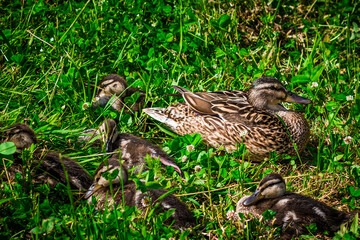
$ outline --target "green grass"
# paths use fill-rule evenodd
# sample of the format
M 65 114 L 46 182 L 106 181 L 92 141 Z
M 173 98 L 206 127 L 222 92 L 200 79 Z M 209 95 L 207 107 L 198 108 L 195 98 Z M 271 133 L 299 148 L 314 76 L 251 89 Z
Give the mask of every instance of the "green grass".
M 0 128 L 5 129 L 15 122 L 25 122 L 35 130 L 40 141 L 39 147 L 54 150 L 75 159 L 92 174 L 102 159 L 96 149 L 80 147 L 76 140 L 82 130 L 98 126 L 105 117 L 117 119 L 122 132 L 129 132 L 157 143 L 170 153 L 184 171 L 188 181 L 184 182 L 170 169 L 163 169 L 153 162 L 154 168 L 143 176 L 149 183 L 169 189 L 176 187 L 176 193 L 189 207 L 200 225 L 190 233 L 162 226 L 162 216 L 150 215 L 144 219 L 133 220 L 138 216 L 136 209 L 128 208 L 98 213 L 82 199 L 71 204 L 65 185 L 54 189 L 44 186 L 31 185 L 25 176 L 18 176 L 16 185 L 11 186 L 5 182 L 1 183 L 0 218 L 0 238 L 87 238 L 94 239 L 123 238 L 183 238 L 254 239 L 264 236 L 278 236 L 278 230 L 266 226 L 257 220 L 232 222 L 226 218 L 226 213 L 234 208 L 238 199 L 254 190 L 258 181 L 270 171 L 281 172 L 286 178 L 289 189 L 315 198 L 344 211 L 359 210 L 360 172 L 359 146 L 360 110 L 359 90 L 360 70 L 360 10 L 358 1 L 298 1 L 266 2 L 257 0 L 248 2 L 216 1 L 95 1 L 62 3 L 62 1 L 0 1 L 1 46 L 0 65 Z M 142 113 L 132 116 L 115 112 L 110 109 L 82 109 L 83 104 L 92 102 L 97 84 L 102 77 L 111 73 L 125 75 L 131 85 L 146 91 L 148 103 L 162 108 L 179 100 L 166 94 L 175 92 L 170 85 L 178 85 L 194 91 L 209 91 L 231 89 L 245 90 L 254 79 L 263 75 L 274 76 L 281 80 L 288 89 L 310 98 L 313 102 L 311 106 L 288 105 L 291 109 L 304 113 L 311 126 L 311 141 L 299 160 L 298 156 L 281 162 L 277 155 L 260 164 L 241 162 L 241 151 L 233 155 L 220 155 L 199 142 L 197 136 L 173 137 Z M 337 238 L 356 239 L 360 235 L 357 221 L 353 221 L 349 226 L 337 234 Z M 188 144 L 195 145 L 195 152 L 185 151 Z M 348 145 L 343 141 L 349 135 L 353 139 Z M 198 172 L 194 171 L 197 165 L 202 169 Z M 182 162 L 182 156 L 187 156 L 187 161 Z

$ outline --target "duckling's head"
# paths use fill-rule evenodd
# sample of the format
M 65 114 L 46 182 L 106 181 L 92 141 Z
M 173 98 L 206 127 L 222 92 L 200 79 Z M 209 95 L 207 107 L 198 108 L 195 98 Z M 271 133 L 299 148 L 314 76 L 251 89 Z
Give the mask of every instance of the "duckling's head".
M 113 150 L 112 147 L 113 143 L 114 143 L 118 136 L 117 125 L 114 119 L 106 119 L 99 127 L 99 131 L 103 143 L 106 143 L 106 150 L 107 152 L 111 152 Z
M 243 203 L 244 206 L 248 206 L 256 204 L 259 200 L 264 199 L 270 199 L 279 197 L 285 194 L 286 188 L 285 182 L 281 175 L 276 173 L 271 173 L 263 178 L 260 183 L 256 191 L 251 196 L 246 199 Z
M 124 92 L 127 88 L 127 84 L 126 80 L 122 77 L 116 74 L 112 74 L 105 76 L 102 80 L 99 87 L 102 89 L 99 95 L 100 98 L 106 95 L 110 96 L 114 95 L 114 94 L 118 96 Z
M 100 189 L 102 188 L 106 188 L 110 186 L 110 184 L 117 185 L 119 185 L 122 181 L 124 185 L 128 182 L 128 173 L 125 167 L 121 165 L 118 158 L 109 158 L 109 159 L 101 164 L 100 165 L 96 171 L 94 178 L 93 184 L 90 186 L 86 194 L 85 193 L 85 198 L 89 198 L 90 197 Z
M 310 104 L 311 100 L 300 96 L 286 89 L 280 81 L 272 77 L 260 77 L 253 82 L 249 90 L 248 95 L 248 100 L 250 104 L 258 109 L 267 110 L 265 109 L 274 110 L 278 110 L 283 107 L 278 103 L 285 102 L 295 103 L 302 104 Z
M 21 123 L 14 123 L 10 128 L 7 133 L 7 137 L 6 141 L 8 141 L 13 142 L 18 150 L 21 150 L 25 148 L 30 148 L 31 144 L 36 144 L 37 140 L 34 132 L 28 125 Z

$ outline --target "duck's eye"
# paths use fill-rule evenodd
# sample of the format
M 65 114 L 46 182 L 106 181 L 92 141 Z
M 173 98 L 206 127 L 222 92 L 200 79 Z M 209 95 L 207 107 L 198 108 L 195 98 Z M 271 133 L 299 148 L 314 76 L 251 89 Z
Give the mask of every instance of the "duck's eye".
M 272 86 L 268 88 L 274 91 L 282 91 L 283 89 L 278 87 Z

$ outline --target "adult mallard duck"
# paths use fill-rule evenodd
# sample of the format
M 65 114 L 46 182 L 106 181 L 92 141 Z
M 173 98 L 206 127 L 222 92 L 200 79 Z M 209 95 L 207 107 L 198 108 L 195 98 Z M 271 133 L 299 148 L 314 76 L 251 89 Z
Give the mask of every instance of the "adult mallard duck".
M 119 112 L 123 111 L 126 113 L 132 114 L 135 112 L 141 111 L 140 110 L 144 104 L 145 97 L 145 93 L 138 88 L 128 87 L 127 82 L 124 78 L 116 74 L 111 74 L 104 77 L 101 81 L 99 85 L 100 89 L 96 98 L 97 102 L 92 106 L 97 107 L 97 105 L 104 106 L 109 102 L 111 98 L 115 95 L 114 99 L 112 101 L 111 105 L 113 109 Z M 139 98 L 130 106 L 125 105 L 125 98 L 132 95 L 137 92 L 139 93 Z
M 33 130 L 25 124 L 21 123 L 16 123 L 10 127 L 8 131 L 5 132 L 5 137 L 3 141 L 7 141 L 14 142 L 18 152 L 16 154 L 13 162 L 10 167 L 6 168 L 5 173 L 8 183 L 13 181 L 17 172 L 23 175 L 24 169 L 28 169 L 28 172 L 31 173 L 31 178 L 33 183 L 47 183 L 54 188 L 59 183 L 66 185 L 68 181 L 72 190 L 78 190 L 83 191 L 88 189 L 92 182 L 92 178 L 85 169 L 84 169 L 76 162 L 71 159 L 54 152 L 36 149 L 32 156 L 31 163 L 24 165 L 21 154 L 21 151 L 28 148 L 33 144 L 37 144 L 37 139 Z M 64 168 L 66 170 L 65 174 Z
M 174 212 L 164 223 L 168 225 L 173 223 L 172 227 L 191 227 L 195 222 L 195 220 L 187 206 L 173 195 L 169 194 L 163 198 L 160 197 L 168 193 L 166 190 L 160 189 L 148 189 L 144 192 L 138 190 L 135 182 L 128 180 L 128 173 L 125 166 L 122 165 L 118 158 L 112 157 L 100 164 L 95 173 L 94 181 L 85 196 L 90 204 L 96 198 L 96 210 L 104 209 L 106 205 L 111 208 L 115 205 L 119 205 L 124 204 L 130 207 L 135 206 L 145 214 L 147 207 L 155 207 L 155 203 L 160 203 L 155 210 L 160 213 L 174 209 Z M 108 173 L 108 177 L 104 177 L 104 173 Z M 109 175 L 113 175 L 111 177 L 112 181 L 110 180 Z
M 128 133 L 118 133 L 116 122 L 112 119 L 107 119 L 99 126 L 98 130 L 94 129 L 89 129 L 84 132 L 85 135 L 80 136 L 79 141 L 86 142 L 91 142 L 94 138 L 93 144 L 98 146 L 102 144 L 106 144 L 106 151 L 109 152 L 113 151 L 115 152 L 112 157 L 119 160 L 119 153 L 121 153 L 121 158 L 124 162 L 124 166 L 129 170 L 135 168 L 134 171 L 135 174 L 147 169 L 147 164 L 145 159 L 147 155 L 155 159 L 159 159 L 162 164 L 166 166 L 171 166 L 179 173 L 181 177 L 184 177 L 182 170 L 178 167 L 171 157 L 168 156 L 162 149 L 148 141 Z
M 165 124 L 176 133 L 181 135 L 199 133 L 206 142 L 214 147 L 218 147 L 223 146 L 226 151 L 231 152 L 237 149 L 237 143 L 245 143 L 249 153 L 250 159 L 254 161 L 260 161 L 274 151 L 280 154 L 285 154 L 296 155 L 295 144 L 300 153 L 305 147 L 309 138 L 309 127 L 307 122 L 304 117 L 300 114 L 285 108 L 279 103 L 284 102 L 289 102 L 303 104 L 308 104 L 312 102 L 308 99 L 297 95 L 286 89 L 280 81 L 272 77 L 262 77 L 255 80 L 248 91 L 236 91 L 202 92 L 194 93 L 186 89 L 174 86 L 174 88 L 180 92 L 185 100 L 185 103 L 177 103 L 166 108 L 146 108 L 143 111 L 155 119 Z
M 241 198 L 237 204 L 236 212 L 246 214 L 250 213 L 255 215 L 257 217 L 261 217 L 262 213 L 268 210 L 276 211 L 275 219 L 273 224 L 282 228 L 282 238 L 286 239 L 290 239 L 295 236 L 309 233 L 306 227 L 315 222 L 318 232 L 328 231 L 329 233 L 333 233 L 338 230 L 341 224 L 349 220 L 349 214 L 336 210 L 323 203 L 306 196 L 290 192 L 286 192 L 286 187 L 284 179 L 279 174 L 271 173 L 262 179 L 257 189 L 252 195 Z

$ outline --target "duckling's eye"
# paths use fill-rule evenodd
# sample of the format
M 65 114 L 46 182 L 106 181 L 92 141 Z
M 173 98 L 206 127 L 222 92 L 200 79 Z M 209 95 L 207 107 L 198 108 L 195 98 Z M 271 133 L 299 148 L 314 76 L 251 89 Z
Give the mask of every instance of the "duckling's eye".
M 268 184 L 265 188 L 267 188 L 271 187 L 275 185 L 277 185 L 281 183 L 281 181 L 279 181 L 272 183 Z
M 98 88 L 101 89 L 105 89 L 107 86 L 108 85 L 101 83 L 103 84 L 98 85 Z

